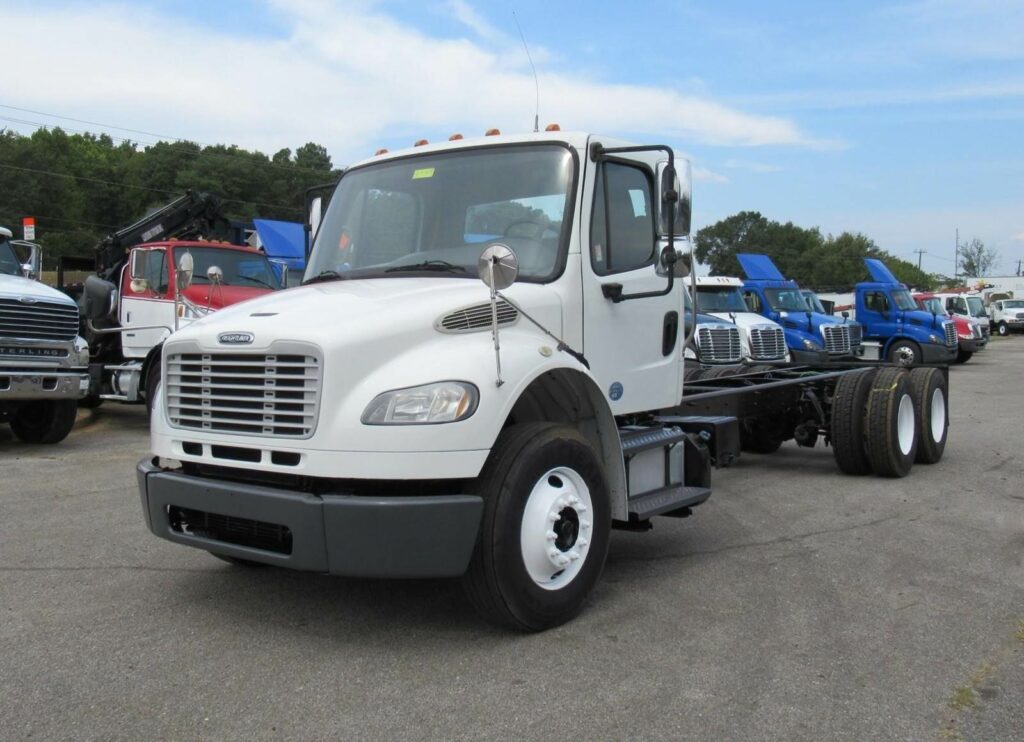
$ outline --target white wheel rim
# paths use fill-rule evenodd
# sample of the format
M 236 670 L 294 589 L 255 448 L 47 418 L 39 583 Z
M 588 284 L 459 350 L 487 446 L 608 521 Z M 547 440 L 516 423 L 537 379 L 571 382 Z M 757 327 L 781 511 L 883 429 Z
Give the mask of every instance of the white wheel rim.
M 914 411 L 912 399 L 909 394 L 904 394 L 901 398 L 899 403 L 897 420 L 898 438 L 899 447 L 903 455 L 909 455 L 913 446 L 915 427 Z
M 566 467 L 556 467 L 539 478 L 528 497 L 521 522 L 520 542 L 523 561 L 528 573 L 537 585 L 548 590 L 558 590 L 572 582 L 581 570 L 586 560 L 592 537 L 592 524 L 593 512 L 591 494 L 583 478 L 576 472 Z
M 942 389 L 936 387 L 931 399 L 930 411 L 932 440 L 937 443 L 941 441 L 944 435 L 946 420 L 946 408 L 945 404 L 944 393 Z

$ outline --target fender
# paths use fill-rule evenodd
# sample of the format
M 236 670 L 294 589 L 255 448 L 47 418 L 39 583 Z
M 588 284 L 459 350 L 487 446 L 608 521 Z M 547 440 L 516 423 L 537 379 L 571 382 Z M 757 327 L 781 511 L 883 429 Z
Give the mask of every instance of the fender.
M 145 386 L 149 371 L 154 363 L 159 364 L 161 361 L 163 340 L 149 350 L 144 360 L 140 374 L 140 379 L 139 390 L 148 394 L 148 390 Z

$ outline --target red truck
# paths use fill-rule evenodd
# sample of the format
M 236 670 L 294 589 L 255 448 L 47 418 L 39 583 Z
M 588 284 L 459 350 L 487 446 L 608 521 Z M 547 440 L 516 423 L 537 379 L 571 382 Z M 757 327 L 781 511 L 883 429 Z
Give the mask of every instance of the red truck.
M 970 359 L 974 353 L 982 350 L 986 347 L 988 340 L 988 334 L 979 321 L 961 314 L 948 313 L 942 297 L 930 292 L 912 294 L 913 298 L 922 310 L 951 319 L 954 323 L 957 331 L 958 345 L 957 363 L 964 363 Z

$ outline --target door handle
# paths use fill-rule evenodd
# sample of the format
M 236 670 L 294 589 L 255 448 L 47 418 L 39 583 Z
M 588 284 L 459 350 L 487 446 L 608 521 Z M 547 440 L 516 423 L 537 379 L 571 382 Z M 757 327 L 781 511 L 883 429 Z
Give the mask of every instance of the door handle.
M 679 318 L 677 311 L 671 311 L 665 314 L 663 322 L 663 327 L 662 350 L 663 356 L 668 356 L 674 352 L 678 335 Z

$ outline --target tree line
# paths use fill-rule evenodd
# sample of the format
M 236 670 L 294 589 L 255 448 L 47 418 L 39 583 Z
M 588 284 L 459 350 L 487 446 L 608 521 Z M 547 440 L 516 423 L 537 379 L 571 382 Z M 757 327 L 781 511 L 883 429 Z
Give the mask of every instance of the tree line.
M 306 188 L 335 180 L 340 175 L 323 145 L 308 143 L 294 150 L 284 148 L 272 155 L 228 145 L 203 145 L 187 141 L 161 142 L 144 146 L 132 141 L 117 142 L 107 134 L 70 134 L 58 128 L 40 129 L 28 137 L 9 130 L 0 130 L 0 224 L 9 227 L 19 238 L 22 217 L 35 216 L 37 241 L 44 246 L 47 268 L 52 267 L 60 255 L 91 256 L 93 248 L 105 236 L 132 223 L 190 189 L 211 192 L 222 199 L 227 218 L 249 221 L 255 217 L 302 222 Z

